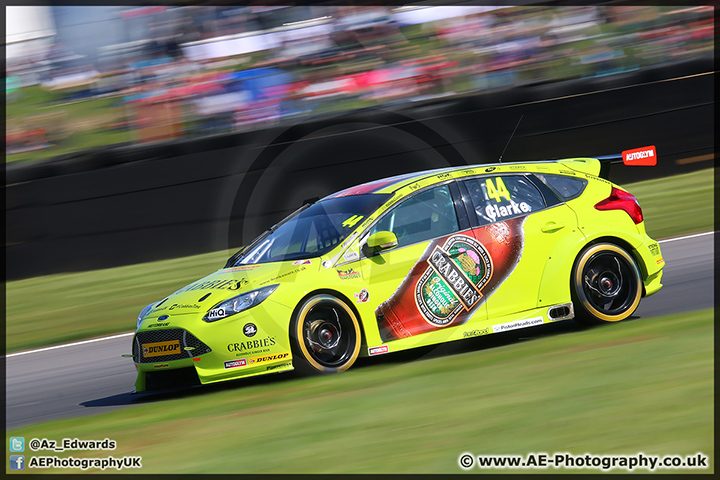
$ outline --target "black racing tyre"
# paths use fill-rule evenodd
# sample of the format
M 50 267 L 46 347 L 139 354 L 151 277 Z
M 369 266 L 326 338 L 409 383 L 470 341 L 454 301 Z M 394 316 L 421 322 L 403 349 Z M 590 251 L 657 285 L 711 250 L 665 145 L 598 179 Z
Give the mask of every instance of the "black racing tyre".
M 354 312 L 345 302 L 330 294 L 318 294 L 307 299 L 299 307 L 291 323 L 291 341 L 293 352 L 293 363 L 296 370 L 308 374 L 341 372 L 350 368 L 359 355 L 361 342 L 361 332 L 358 319 Z
M 631 255 L 621 247 L 607 242 L 588 246 L 582 251 L 576 260 L 571 279 L 571 291 L 575 308 L 575 319 L 581 323 L 592 324 L 621 321 L 630 316 L 636 309 L 642 296 L 642 280 L 637 266 Z

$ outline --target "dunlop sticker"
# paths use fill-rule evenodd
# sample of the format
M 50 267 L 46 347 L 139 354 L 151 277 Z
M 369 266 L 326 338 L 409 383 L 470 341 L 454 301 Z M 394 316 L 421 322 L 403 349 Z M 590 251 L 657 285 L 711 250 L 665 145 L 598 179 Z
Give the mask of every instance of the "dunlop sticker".
M 144 358 L 152 357 L 174 355 L 181 353 L 179 340 L 169 341 L 152 343 L 142 344 L 143 354 Z

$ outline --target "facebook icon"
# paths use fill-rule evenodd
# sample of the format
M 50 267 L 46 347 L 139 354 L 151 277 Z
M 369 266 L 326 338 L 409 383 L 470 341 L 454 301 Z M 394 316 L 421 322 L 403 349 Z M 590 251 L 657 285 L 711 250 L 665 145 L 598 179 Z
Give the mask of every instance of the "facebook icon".
M 13 470 L 24 470 L 24 455 L 11 455 L 10 458 L 10 469 Z

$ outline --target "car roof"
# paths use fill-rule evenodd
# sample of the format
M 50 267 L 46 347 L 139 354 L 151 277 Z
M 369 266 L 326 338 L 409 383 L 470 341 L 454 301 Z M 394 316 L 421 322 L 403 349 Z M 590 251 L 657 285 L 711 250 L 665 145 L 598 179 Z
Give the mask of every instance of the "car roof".
M 443 181 L 448 178 L 459 178 L 493 172 L 494 174 L 503 173 L 554 173 L 575 175 L 579 172 L 597 175 L 599 170 L 599 161 L 594 158 L 581 157 L 556 160 L 551 160 L 470 165 L 456 166 L 410 173 L 381 179 L 348 188 L 330 195 L 325 198 L 336 198 L 345 196 L 365 194 L 386 194 L 393 193 L 402 188 L 415 183 L 426 185 Z M 435 177 L 437 181 L 423 181 Z

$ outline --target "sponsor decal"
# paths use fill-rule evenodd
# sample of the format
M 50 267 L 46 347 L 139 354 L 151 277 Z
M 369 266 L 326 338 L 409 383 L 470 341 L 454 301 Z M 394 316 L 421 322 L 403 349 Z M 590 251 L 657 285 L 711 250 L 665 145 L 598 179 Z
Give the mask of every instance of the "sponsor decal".
M 169 307 L 169 311 L 177 308 L 194 309 L 200 309 L 201 307 L 200 305 L 196 304 L 174 304 Z
M 460 173 L 467 175 L 471 175 L 475 173 L 475 170 L 473 169 L 468 169 L 464 170 Z
M 235 368 L 239 367 L 243 367 L 247 365 L 247 363 L 246 359 L 236 359 L 238 360 L 225 361 L 224 364 L 224 368 L 227 369 Z
M 476 329 L 469 331 L 467 331 L 463 332 L 463 338 L 467 338 L 480 336 L 487 335 L 493 333 L 490 327 L 487 327 L 483 329 Z
M 655 166 L 657 163 L 657 159 L 655 145 L 630 150 L 622 151 L 623 164 L 631 166 Z
M 665 262 L 664 260 L 661 256 L 660 258 L 656 259 L 656 264 L 659 265 L 666 263 Z
M 243 328 L 243 332 L 246 337 L 252 337 L 257 333 L 257 329 L 255 324 L 251 323 L 246 323 Z
M 369 292 L 364 288 L 359 292 L 354 294 L 354 296 L 357 300 L 358 304 L 367 302 L 369 298 Z
M 235 343 L 231 343 L 227 345 L 227 350 L 230 352 L 238 352 L 238 354 L 245 354 L 248 350 L 260 348 L 273 346 L 276 342 L 274 337 L 266 337 L 266 338 L 251 340 Z
M 160 363 L 158 364 L 154 364 L 153 367 L 154 368 L 158 369 L 163 368 L 169 367 L 169 363 Z
M 193 358 L 193 361 L 196 362 L 201 360 L 201 357 L 197 357 Z
M 450 173 L 440 173 L 442 174 L 438 174 L 437 177 L 439 179 L 444 179 L 449 178 L 451 177 Z
M 415 300 L 419 310 L 426 321 L 437 326 L 445 326 L 452 322 L 460 313 L 469 311 L 484 297 L 480 291 L 490 278 L 492 270 L 492 263 L 486 250 L 476 239 L 462 235 L 457 235 L 449 238 L 442 247 L 437 244 L 427 260 L 427 268 L 416 285 Z
M 339 279 L 343 280 L 354 279 L 360 279 L 361 277 L 361 273 L 351 268 L 347 270 L 337 270 L 337 272 Z
M 486 206 L 485 213 L 493 222 L 497 219 L 515 215 L 528 214 L 533 208 L 525 202 L 516 203 L 514 200 L 510 200 L 510 205 L 498 207 L 496 204 Z
M 292 262 L 291 264 L 294 265 L 304 265 L 313 263 L 308 259 L 305 260 L 297 260 Z
M 351 235 L 342 243 L 340 249 L 344 248 L 348 245 L 358 236 L 358 232 L 357 231 Z M 369 219 L 369 217 L 365 222 L 364 221 L 362 226 L 366 225 L 365 224 Z
M 575 174 L 575 172 L 570 170 L 566 170 L 560 169 L 559 172 L 561 174 L 567 175 L 571 175 L 574 176 Z
M 284 368 L 292 367 L 292 362 L 287 362 L 289 363 L 285 363 L 278 365 L 267 366 L 266 369 L 267 371 L 279 369 Z
M 260 356 L 249 359 L 248 364 L 257 364 L 269 362 L 271 361 L 284 359 L 290 356 L 290 352 L 281 352 L 283 353 L 261 356 Z
M 169 322 L 166 322 L 162 323 L 158 323 L 147 325 L 146 329 L 147 328 L 151 328 L 164 327 L 169 325 L 171 323 Z
M 332 264 L 332 262 L 328 260 L 324 260 L 321 265 L 325 268 L 327 269 L 331 268 Z
M 360 256 L 359 252 L 355 251 L 349 251 L 351 252 L 346 252 L 343 256 L 343 260 L 347 262 L 350 262 L 354 261 L 359 260 Z
M 511 170 L 527 170 L 527 167 L 523 165 L 510 165 L 509 168 Z
M 535 317 L 533 318 L 513 321 L 492 326 L 492 332 L 495 333 L 534 326 L 543 324 L 543 317 Z
M 489 167 L 485 169 L 485 172 L 489 172 L 488 173 L 493 171 L 497 168 L 495 167 Z
M 169 315 L 163 315 L 157 318 L 158 321 L 161 322 L 169 318 Z
M 384 345 L 380 346 L 369 348 L 369 355 L 372 356 L 377 355 L 384 354 L 389 352 L 389 348 L 387 345 Z
M 163 356 L 176 355 L 181 353 L 179 340 L 174 340 L 170 341 L 142 344 L 143 354 L 144 358 L 159 356 Z
M 651 243 L 653 244 L 649 244 L 648 247 L 653 256 L 657 256 L 660 255 L 660 251 L 659 244 L 657 243 Z
M 178 291 L 177 293 L 187 291 L 211 289 L 223 289 L 233 291 L 238 290 L 249 283 L 246 279 L 231 279 L 207 281 L 194 283 Z M 191 308 L 200 308 L 200 306 L 195 307 L 188 307 Z
M 259 286 L 261 286 L 265 285 L 282 278 L 292 275 L 296 274 L 301 271 L 305 270 L 307 268 L 304 266 L 300 266 L 299 268 L 283 273 L 271 278 L 264 281 L 259 284 Z
M 243 265 L 239 266 L 233 267 L 226 269 L 228 272 L 249 271 L 254 269 L 258 267 L 257 265 Z
M 217 308 L 215 309 L 211 309 L 208 313 L 207 315 L 209 320 L 213 320 L 226 317 L 226 313 L 224 308 Z

